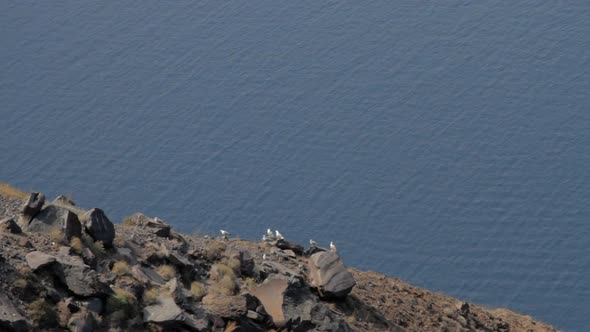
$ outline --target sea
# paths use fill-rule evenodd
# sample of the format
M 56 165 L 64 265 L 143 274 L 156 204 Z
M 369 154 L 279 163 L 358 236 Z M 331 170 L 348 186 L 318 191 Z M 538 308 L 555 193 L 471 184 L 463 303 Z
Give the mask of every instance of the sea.
M 311 239 L 326 247 L 332 240 L 348 266 L 377 271 L 425 288 L 489 307 L 506 307 L 567 331 L 588 331 L 590 316 L 590 1 L 287 1 L 278 0 L 220 1 L 104 1 L 3 1 L 0 14 L 0 180 L 22 189 L 42 191 L 48 195 L 71 194 L 78 206 L 103 208 L 115 223 L 136 210 L 165 220 L 182 232 L 217 235 L 221 228 L 242 239 L 259 240 L 267 228 L 278 229 L 287 239 L 305 244 Z

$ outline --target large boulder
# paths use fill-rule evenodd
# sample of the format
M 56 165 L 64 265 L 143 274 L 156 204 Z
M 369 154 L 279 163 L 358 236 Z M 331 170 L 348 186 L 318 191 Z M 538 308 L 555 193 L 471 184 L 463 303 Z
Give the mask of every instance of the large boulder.
M 88 266 L 82 263 L 74 261 L 69 262 L 58 258 L 57 262 L 54 266 L 54 272 L 65 286 L 73 293 L 79 296 L 89 297 L 92 296 L 103 296 L 112 292 L 106 285 L 105 285 L 100 282 L 95 271 Z
M 16 331 L 14 332 L 26 331 L 28 330 L 26 320 L 20 313 L 12 304 L 6 296 L 0 291 L 0 331 Z
M 350 292 L 356 283 L 352 275 L 346 268 L 338 254 L 333 251 L 325 251 L 316 253 L 310 256 L 308 260 L 308 278 L 310 286 L 317 289 L 321 297 L 326 298 L 333 298 L 337 299 L 346 297 Z
M 30 222 L 27 227 L 28 230 L 32 232 L 40 232 L 47 233 L 51 232 L 55 229 L 58 229 L 64 233 L 65 238 L 69 241 L 73 237 L 81 237 L 81 225 L 76 214 L 65 208 L 54 205 L 48 205 L 35 216 Z
M 24 226 L 28 224 L 42 208 L 45 202 L 45 196 L 43 193 L 35 192 L 31 192 L 27 200 L 22 207 L 22 214 L 21 225 Z
M 184 312 L 182 310 L 175 302 L 173 298 L 169 297 L 166 297 L 159 300 L 156 304 L 148 306 L 143 309 L 143 314 L 144 322 L 157 324 L 165 330 L 182 331 L 209 331 L 207 321 L 201 317 L 197 317 Z
M 156 217 L 152 218 L 148 217 L 141 213 L 135 213 L 124 220 L 124 224 L 130 226 L 134 226 L 143 228 L 148 230 L 154 234 L 161 237 L 171 237 L 171 227 L 166 223 L 162 220 Z
M 112 246 L 112 243 L 115 237 L 115 229 L 113 224 L 108 218 L 105 214 L 103 210 L 97 208 L 93 208 L 85 213 L 81 218 L 82 223 L 85 228 L 87 233 L 96 241 L 101 241 L 106 246 Z
M 34 271 L 49 265 L 56 261 L 55 257 L 44 253 L 40 251 L 35 251 L 28 253 L 25 257 L 25 258 L 29 267 Z

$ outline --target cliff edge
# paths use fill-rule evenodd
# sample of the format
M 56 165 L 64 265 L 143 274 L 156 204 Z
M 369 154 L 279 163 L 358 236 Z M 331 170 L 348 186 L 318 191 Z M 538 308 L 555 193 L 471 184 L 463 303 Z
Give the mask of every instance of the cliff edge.
M 0 185 L 0 331 L 338 331 L 557 331 L 553 327 L 507 309 L 490 309 L 412 286 L 398 279 L 346 267 L 336 248 L 321 248 L 314 243 L 307 247 L 290 242 L 279 233 L 266 230 L 260 242 L 245 241 L 224 233 L 215 238 L 175 232 L 165 221 L 136 213 L 114 224 L 103 210 L 79 208 L 69 197 L 60 196 L 50 202 L 42 193 L 24 193 L 5 185 Z

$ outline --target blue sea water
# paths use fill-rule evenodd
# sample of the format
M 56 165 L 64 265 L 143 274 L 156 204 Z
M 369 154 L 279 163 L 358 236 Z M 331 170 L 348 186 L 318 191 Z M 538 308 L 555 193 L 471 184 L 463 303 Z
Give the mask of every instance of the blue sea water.
M 305 244 L 310 237 L 325 245 L 334 240 L 348 265 L 386 273 L 414 284 L 492 307 L 508 307 L 569 331 L 584 331 L 590 321 L 590 1 L 419 1 L 403 2 L 321 1 L 272 1 L 71 1 L 3 2 L 0 20 L 0 179 L 19 187 L 43 191 L 51 196 L 71 192 L 79 206 L 104 208 L 114 221 L 138 210 L 170 221 L 178 230 L 214 234 L 221 227 L 242 238 L 258 239 L 267 227 L 278 228 L 288 238 Z

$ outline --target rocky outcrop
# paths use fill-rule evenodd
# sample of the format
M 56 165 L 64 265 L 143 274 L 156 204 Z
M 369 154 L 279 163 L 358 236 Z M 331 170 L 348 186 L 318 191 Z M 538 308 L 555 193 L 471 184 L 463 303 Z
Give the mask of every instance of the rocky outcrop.
M 49 233 L 55 231 L 63 232 L 65 239 L 69 241 L 73 237 L 81 238 L 81 225 L 76 214 L 65 208 L 54 205 L 48 205 L 39 212 L 30 222 L 27 227 L 27 230 L 31 232 L 40 232 Z
M 313 254 L 308 261 L 308 277 L 311 287 L 316 288 L 321 296 L 327 298 L 342 298 L 349 294 L 356 283 L 353 276 L 346 268 L 338 254 L 333 251 L 324 251 Z
M 22 213 L 21 217 L 20 222 L 23 227 L 27 225 L 32 219 L 42 208 L 45 202 L 45 195 L 41 193 L 35 192 L 31 192 L 27 200 L 22 207 Z
M 266 331 L 478 331 L 554 331 L 551 327 L 508 311 L 493 311 L 418 289 L 397 280 L 373 273 L 347 269 L 338 253 L 314 246 L 308 250 L 275 234 L 259 243 L 222 237 L 215 239 L 178 233 L 160 219 L 137 214 L 125 219 L 122 225 L 113 225 L 100 208 L 86 211 L 64 197 L 44 206 L 42 193 L 30 196 L 27 203 L 0 209 L 18 217 L 18 206 L 27 206 L 26 213 L 30 218 L 20 234 L 15 230 L 13 220 L 3 219 L 0 229 L 0 331 L 31 331 L 44 330 L 67 331 Z
M 115 237 L 115 231 L 113 223 L 108 219 L 103 210 L 97 208 L 93 208 L 84 214 L 81 221 L 84 226 L 87 233 L 96 241 L 100 241 L 106 246 L 112 246 L 112 243 Z
M 13 234 L 18 234 L 22 232 L 22 230 L 20 227 L 12 217 L 7 217 L 0 220 L 0 231 L 7 231 Z

